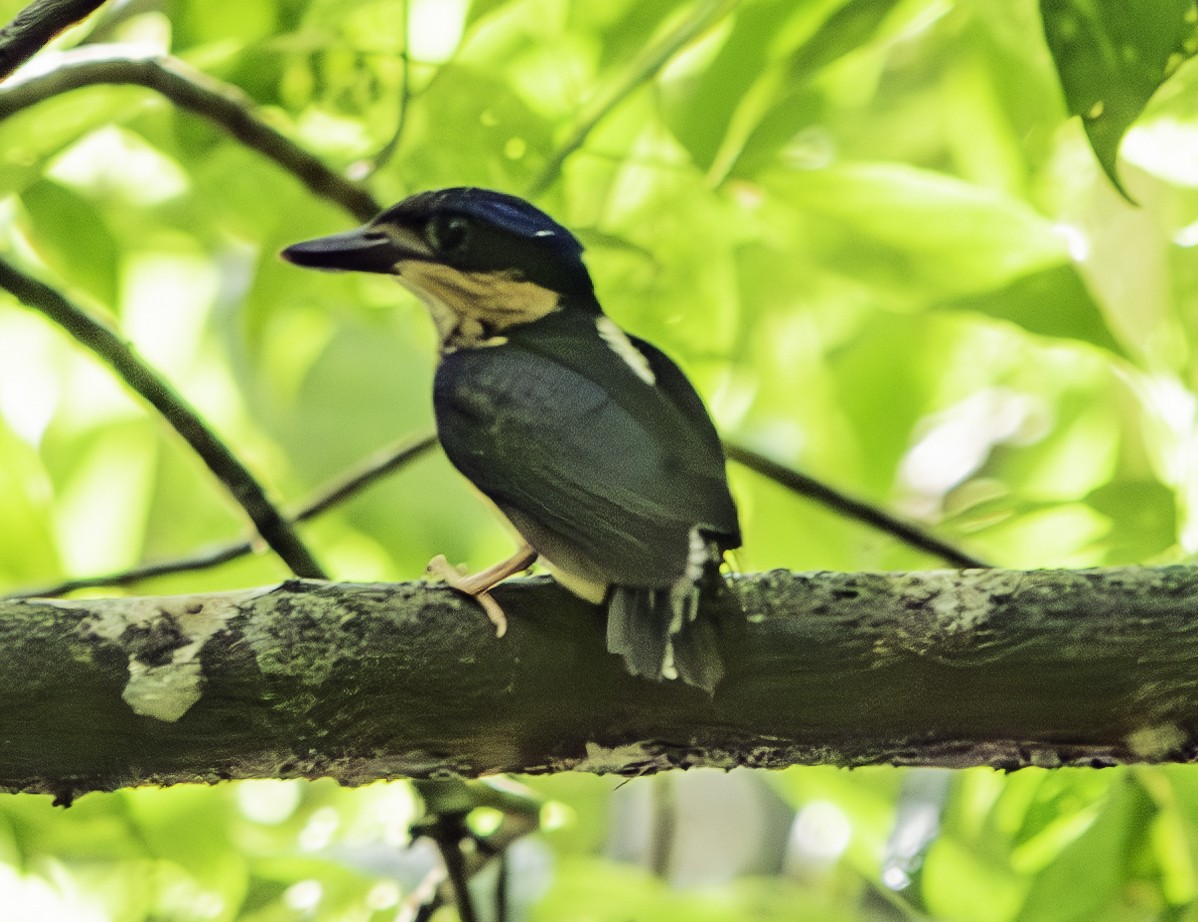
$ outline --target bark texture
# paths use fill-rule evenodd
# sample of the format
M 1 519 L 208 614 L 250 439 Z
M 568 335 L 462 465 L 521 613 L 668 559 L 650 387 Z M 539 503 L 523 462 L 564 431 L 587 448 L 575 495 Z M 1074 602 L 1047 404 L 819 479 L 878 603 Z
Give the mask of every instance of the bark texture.
M 0 789 L 74 794 L 129 785 L 255 777 L 333 777 L 351 785 L 385 777 L 579 770 L 641 774 L 671 767 L 780 767 L 796 763 L 1026 766 L 1195 760 L 1198 729 L 1198 568 L 1067 571 L 937 571 L 901 574 L 772 572 L 738 578 L 716 606 L 742 605 L 748 621 L 723 636 L 728 675 L 711 698 L 691 688 L 631 678 L 604 648 L 602 614 L 544 579 L 510 581 L 494 593 L 508 613 L 509 633 L 499 640 L 479 608 L 450 589 L 422 584 L 350 584 L 301 581 L 225 594 L 68 601 L 31 599 L 0 602 Z

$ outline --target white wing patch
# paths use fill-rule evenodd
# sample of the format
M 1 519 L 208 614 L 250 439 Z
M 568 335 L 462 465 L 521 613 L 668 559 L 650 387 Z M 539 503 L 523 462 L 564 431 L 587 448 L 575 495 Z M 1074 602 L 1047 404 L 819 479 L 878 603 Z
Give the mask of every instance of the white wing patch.
M 625 332 L 621 329 L 608 316 L 600 316 L 596 322 L 599 335 L 645 384 L 654 385 L 656 382 L 655 375 L 646 357 L 633 343 Z
M 711 560 L 711 555 L 707 541 L 699 530 L 699 526 L 694 526 L 690 531 L 688 537 L 688 552 L 685 573 L 685 577 L 691 584 L 695 583 L 702 577 L 705 567 Z

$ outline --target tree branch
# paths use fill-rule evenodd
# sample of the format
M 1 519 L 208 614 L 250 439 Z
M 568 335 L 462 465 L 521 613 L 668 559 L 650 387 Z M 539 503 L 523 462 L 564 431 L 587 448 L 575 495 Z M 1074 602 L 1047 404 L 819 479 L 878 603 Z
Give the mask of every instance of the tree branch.
M 51 71 L 0 87 L 0 120 L 49 98 L 81 87 L 99 84 L 133 84 L 154 90 L 178 105 L 212 121 L 251 148 L 258 151 L 295 176 L 315 194 L 342 207 L 363 223 L 376 215 L 382 208 L 367 191 L 329 168 L 324 163 L 256 116 L 254 101 L 236 87 L 214 79 L 169 56 L 134 57 L 99 46 L 79 49 L 60 55 L 60 64 Z
M 400 89 L 395 126 L 390 138 L 374 156 L 360 165 L 353 175 L 360 180 L 369 177 L 387 164 L 398 150 L 405 130 L 412 97 L 411 78 L 410 32 L 410 6 L 407 0 L 400 0 L 401 29 L 400 40 L 403 50 L 399 57 L 401 66 Z
M 920 527 L 896 518 L 884 510 L 855 499 L 804 474 L 776 463 L 754 451 L 727 441 L 724 445 L 727 457 L 793 492 L 939 557 L 951 564 L 971 568 L 988 568 L 993 565 L 967 554 Z M 164 575 L 208 569 L 252 553 L 253 545 L 250 541 L 238 541 L 218 546 L 184 558 L 150 563 L 109 574 L 65 580 L 56 584 L 8 593 L 3 598 L 53 597 L 88 588 L 123 586 Z M 325 488 L 305 504 L 290 521 L 294 523 L 306 521 L 343 502 L 419 457 L 436 445 L 436 435 L 430 434 L 405 441 L 379 452 Z
M 35 0 L 17 14 L 12 21 L 0 29 L 0 81 L 5 78 L 65 29 L 86 17 L 103 4 L 103 0 Z
M 849 496 L 809 476 L 782 465 L 751 449 L 734 443 L 724 442 L 724 448 L 728 458 L 769 479 L 848 518 L 854 519 L 940 558 L 950 565 L 966 568 L 989 568 L 994 565 L 969 554 L 941 539 L 929 531 L 915 524 L 898 518 L 885 510 Z
M 54 585 L 23 590 L 0 597 L 10 599 L 60 596 L 86 588 L 125 586 L 155 577 L 178 573 L 205 570 L 250 554 L 255 547 L 252 541 L 236 541 L 205 550 L 185 558 L 150 563 L 109 574 L 65 580 Z M 305 504 L 295 516 L 289 520 L 292 524 L 306 521 L 347 500 L 382 478 L 398 470 L 425 454 L 437 444 L 436 436 L 431 434 L 403 441 L 372 456 L 325 488 Z
M 545 579 L 514 581 L 495 590 L 511 626 L 500 641 L 477 606 L 446 587 L 291 582 L 272 588 L 190 597 L 0 602 L 0 724 L 6 728 L 0 755 L 0 789 L 72 793 L 127 785 L 256 777 L 332 777 L 351 785 L 386 777 L 578 770 L 638 774 L 698 765 L 778 767 L 796 763 L 1048 766 L 1196 760 L 1198 756 L 1198 568 L 1067 571 L 941 571 L 901 574 L 767 573 L 737 579 L 730 589 L 749 617 L 743 628 L 722 637 L 728 673 L 712 698 L 686 686 L 633 679 L 604 648 L 602 615 Z
M 567 159 L 584 144 L 592 131 L 628 96 L 651 79 L 688 45 L 714 26 L 739 5 L 740 0 L 707 0 L 697 6 L 679 26 L 656 43 L 645 48 L 612 85 L 584 106 L 575 127 L 569 136 L 552 155 L 526 192 L 527 197 L 534 199 L 547 190 L 558 177 Z
M 263 539 L 296 575 L 324 579 L 323 570 L 288 523 L 266 497 L 265 490 L 192 408 L 111 329 L 71 302 L 54 289 L 0 259 L 0 287 L 12 293 L 17 299 L 46 316 L 113 369 L 130 388 L 148 402 L 190 446 L 246 512 Z

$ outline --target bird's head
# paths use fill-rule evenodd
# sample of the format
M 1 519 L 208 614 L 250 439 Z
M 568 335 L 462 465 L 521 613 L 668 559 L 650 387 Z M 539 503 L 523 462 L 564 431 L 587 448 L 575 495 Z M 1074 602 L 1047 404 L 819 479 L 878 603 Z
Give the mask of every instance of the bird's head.
M 282 257 L 295 264 L 318 269 L 360 271 L 394 275 L 428 304 L 445 347 L 472 346 L 492 341 L 510 327 L 534 321 L 561 307 L 578 306 L 596 310 L 591 280 L 581 258 L 582 244 L 565 228 L 526 201 L 514 196 L 484 189 L 463 187 L 418 193 L 385 210 L 371 222 L 354 230 L 295 244 L 282 251 Z

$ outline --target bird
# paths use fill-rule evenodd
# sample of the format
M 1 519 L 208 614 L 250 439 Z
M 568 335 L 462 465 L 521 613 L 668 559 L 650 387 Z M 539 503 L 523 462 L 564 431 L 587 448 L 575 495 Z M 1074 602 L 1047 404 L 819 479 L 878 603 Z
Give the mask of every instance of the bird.
M 512 557 L 470 577 L 437 556 L 428 570 L 478 599 L 503 634 L 505 617 L 488 590 L 538 560 L 563 587 L 588 602 L 606 607 L 606 650 L 623 658 L 628 673 L 659 681 L 677 680 L 712 693 L 726 671 L 720 648 L 726 614 L 706 615 L 700 597 L 724 584 L 720 572 L 726 553 L 742 545 L 738 511 L 728 486 L 724 450 L 704 403 L 681 369 L 657 347 L 624 331 L 602 310 L 575 234 L 517 195 L 475 187 L 457 187 L 414 193 L 359 228 L 290 245 L 281 257 L 301 267 L 391 275 L 424 301 L 441 343 L 432 391 L 438 437 L 449 461 L 491 502 L 525 543 Z

